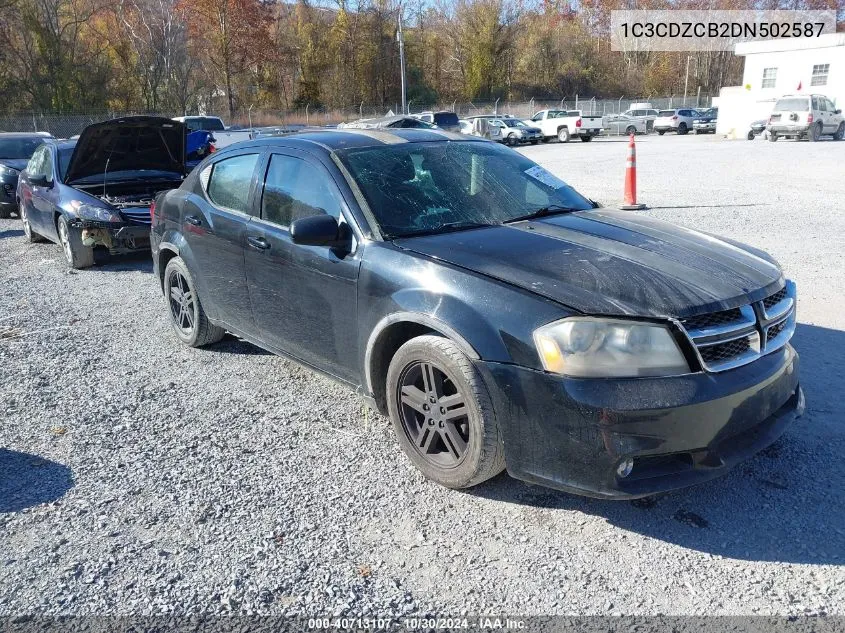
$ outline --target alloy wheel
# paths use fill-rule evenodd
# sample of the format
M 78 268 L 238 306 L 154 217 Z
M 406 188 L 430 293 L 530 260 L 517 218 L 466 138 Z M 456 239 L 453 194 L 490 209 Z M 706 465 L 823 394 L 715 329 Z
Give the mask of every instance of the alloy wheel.
M 459 390 L 455 381 L 441 368 L 430 362 L 414 362 L 407 366 L 400 377 L 397 397 L 400 407 L 401 422 L 406 435 L 417 452 L 428 462 L 442 468 L 451 468 L 460 464 L 468 453 L 471 439 L 466 398 Z
M 72 265 L 73 263 L 73 255 L 68 232 L 67 224 L 61 221 L 58 224 L 58 231 L 60 240 L 67 262 Z
M 31 229 L 28 219 L 25 207 L 22 202 L 19 205 L 19 215 L 21 220 L 24 233 L 27 239 L 31 239 L 32 236 Z
M 173 271 L 168 278 L 168 295 L 172 318 L 174 323 L 180 330 L 186 334 L 190 334 L 194 328 L 196 314 L 195 313 L 196 308 L 194 300 L 194 294 L 184 276 L 177 271 Z

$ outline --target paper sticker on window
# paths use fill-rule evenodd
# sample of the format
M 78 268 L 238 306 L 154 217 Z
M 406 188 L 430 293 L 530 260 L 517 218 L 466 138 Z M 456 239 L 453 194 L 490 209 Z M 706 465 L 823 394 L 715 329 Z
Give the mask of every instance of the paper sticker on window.
M 529 176 L 554 189 L 558 189 L 566 187 L 566 183 L 555 176 L 541 166 L 535 166 L 528 169 L 524 172 Z

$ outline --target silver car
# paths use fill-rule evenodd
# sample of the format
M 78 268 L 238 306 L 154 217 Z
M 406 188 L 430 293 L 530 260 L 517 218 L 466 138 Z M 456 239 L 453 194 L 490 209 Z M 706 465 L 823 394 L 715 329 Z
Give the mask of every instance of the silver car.
M 510 117 L 504 117 L 499 119 L 490 119 L 491 124 L 500 128 L 504 142 L 510 145 L 515 145 L 525 142 L 536 144 L 540 142 L 543 136 L 542 131 L 538 128 L 518 119 Z
M 604 127 L 608 134 L 622 135 L 643 134 L 647 133 L 648 123 L 646 119 L 632 117 L 625 114 L 619 114 L 617 115 L 611 115 L 607 117 L 604 123 Z

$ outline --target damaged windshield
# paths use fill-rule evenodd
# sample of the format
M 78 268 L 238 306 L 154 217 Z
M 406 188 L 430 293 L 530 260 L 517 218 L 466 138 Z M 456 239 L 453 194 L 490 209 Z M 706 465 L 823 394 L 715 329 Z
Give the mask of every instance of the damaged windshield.
M 593 208 L 592 203 L 558 178 L 522 155 L 495 143 L 460 141 L 452 142 L 410 143 L 346 150 L 338 154 L 360 188 L 386 237 L 392 238 L 499 224 L 535 214 L 540 209 L 585 210 Z

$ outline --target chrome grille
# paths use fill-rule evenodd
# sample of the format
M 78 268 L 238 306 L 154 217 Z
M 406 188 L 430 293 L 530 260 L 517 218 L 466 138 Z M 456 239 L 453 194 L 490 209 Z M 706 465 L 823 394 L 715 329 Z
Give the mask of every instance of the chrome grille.
M 787 295 L 787 291 L 785 287 L 779 291 L 771 296 L 767 297 L 763 300 L 763 304 L 766 309 L 770 309 L 785 298 Z
M 785 287 L 760 301 L 737 308 L 685 318 L 678 321 L 695 346 L 703 367 L 709 371 L 722 371 L 743 365 L 782 347 L 790 340 L 795 328 L 795 284 L 788 280 Z
M 684 319 L 681 321 L 685 328 L 694 330 L 707 328 L 715 326 L 723 325 L 739 321 L 743 318 L 739 308 L 695 316 Z
M 787 320 L 784 320 L 768 328 L 767 333 L 767 343 L 773 340 L 788 326 Z
M 733 358 L 747 352 L 751 349 L 748 336 L 739 339 L 700 348 L 700 353 L 703 360 L 709 364 L 717 363 L 725 360 Z
M 149 207 L 127 207 L 120 210 L 121 215 L 127 220 L 133 223 L 149 225 L 151 224 L 151 220 Z

